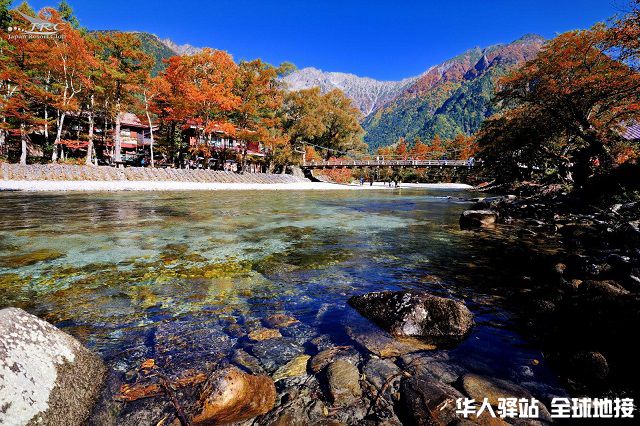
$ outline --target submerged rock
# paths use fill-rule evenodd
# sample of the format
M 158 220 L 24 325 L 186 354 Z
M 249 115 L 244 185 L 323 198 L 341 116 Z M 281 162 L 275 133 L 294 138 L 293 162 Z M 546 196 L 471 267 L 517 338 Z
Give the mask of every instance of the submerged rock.
M 359 364 L 360 360 L 360 355 L 356 349 L 350 346 L 346 347 L 342 346 L 343 347 L 333 347 L 322 351 L 315 355 L 310 362 L 310 368 L 312 372 L 317 374 L 327 366 L 338 358 L 345 359 L 355 365 Z
M 271 328 L 276 328 L 287 327 L 291 325 L 299 322 L 297 319 L 285 314 L 273 314 L 265 319 L 264 322 L 265 326 Z
M 362 390 L 359 382 L 360 374 L 358 368 L 350 362 L 342 359 L 338 359 L 329 365 L 326 370 L 329 393 L 332 401 L 334 405 L 347 405 L 355 400 L 360 398 L 362 394 Z
M 253 344 L 248 348 L 251 354 L 258 358 L 265 369 L 269 372 L 275 372 L 281 366 L 285 365 L 295 357 L 304 353 L 304 348 L 293 341 L 286 338 L 272 339 L 257 342 Z
M 460 302 L 424 293 L 405 291 L 392 292 L 388 291 L 370 293 L 359 296 L 354 296 L 349 299 L 349 304 L 364 316 L 370 319 L 394 336 L 419 338 L 431 344 L 450 343 L 459 341 L 466 336 L 474 323 L 473 316 L 466 306 Z
M 234 367 L 229 367 L 222 370 L 216 371 L 209 376 L 201 392 L 198 404 L 199 409 L 193 418 L 193 425 L 226 424 L 250 419 L 268 412 L 274 407 L 276 398 L 276 390 L 273 380 L 267 376 L 258 376 L 247 374 Z
M 368 326 L 354 326 L 346 326 L 346 332 L 356 343 L 375 355 L 384 358 L 401 356 L 413 352 L 436 349 L 435 345 L 418 340 L 414 338 L 395 338 L 388 333 L 372 325 Z
M 101 389 L 106 369 L 101 359 L 80 344 L 77 340 L 48 323 L 17 308 L 7 308 L 0 311 L 0 424 L 14 425 L 29 424 L 53 424 L 78 425 L 86 423 L 88 417 Z
M 13 254 L 2 256 L 0 258 L 0 267 L 13 268 L 17 268 L 31 265 L 42 262 L 52 261 L 65 256 L 65 254 L 55 250 L 45 249 L 41 249 L 32 252 L 19 254 Z
M 253 341 L 260 341 L 272 339 L 281 338 L 282 336 L 279 330 L 275 329 L 263 328 L 259 328 L 248 333 L 248 338 Z
M 498 218 L 498 213 L 494 211 L 490 210 L 467 210 L 462 213 L 459 221 L 461 229 L 484 228 L 494 228 Z
M 259 360 L 255 357 L 249 354 L 245 351 L 241 349 L 236 349 L 233 354 L 231 361 L 236 365 L 244 369 L 253 374 L 262 375 L 260 374 L 265 374 L 265 371 L 260 364 Z
M 307 368 L 307 364 L 310 358 L 310 355 L 300 355 L 290 361 L 285 365 L 281 367 L 274 373 L 273 378 L 275 382 L 289 377 L 293 377 L 302 376 L 306 374 Z

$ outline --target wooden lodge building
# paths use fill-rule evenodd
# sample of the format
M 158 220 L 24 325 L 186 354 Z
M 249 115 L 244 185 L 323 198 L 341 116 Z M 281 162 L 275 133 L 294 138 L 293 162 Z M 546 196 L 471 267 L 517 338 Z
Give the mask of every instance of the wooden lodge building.
M 264 145 L 260 142 L 243 142 L 219 129 L 214 131 L 209 138 L 205 138 L 201 127 L 189 120 L 182 130 L 182 136 L 190 154 L 179 167 L 194 168 L 207 168 L 230 171 L 238 171 L 244 159 L 244 172 L 266 172 Z M 125 164 L 133 166 L 148 165 L 150 159 L 151 129 L 146 121 L 139 118 L 135 113 L 123 112 L 120 116 L 121 157 Z M 61 160 L 73 158 L 86 159 L 88 143 L 88 120 L 85 113 L 67 114 L 60 143 L 55 147 Z M 113 122 L 105 123 L 104 117 L 96 117 L 96 124 L 94 130 L 94 143 L 95 155 L 98 159 L 98 164 L 114 164 L 115 131 Z M 29 134 L 28 149 L 28 157 L 39 157 L 46 161 L 51 158 L 51 145 L 55 137 L 55 125 L 49 128 L 48 145 L 44 135 L 44 127 L 40 126 Z M 20 155 L 20 131 L 11 129 L 8 133 L 7 143 L 3 145 L 4 151 L 0 155 L 9 157 L 11 161 L 17 161 Z M 156 166 L 168 166 L 159 150 L 155 149 Z M 158 129 L 154 124 L 154 137 Z
M 187 166 L 191 168 L 209 168 L 228 171 L 238 171 L 244 155 L 245 169 L 243 171 L 253 173 L 266 172 L 266 166 L 264 159 L 266 153 L 264 145 L 260 142 L 250 141 L 241 141 L 219 128 L 215 129 L 209 136 L 205 136 L 202 131 L 202 127 L 193 121 L 189 121 L 183 130 L 183 134 L 193 155 Z M 208 156 L 204 157 L 203 152 L 207 152 Z

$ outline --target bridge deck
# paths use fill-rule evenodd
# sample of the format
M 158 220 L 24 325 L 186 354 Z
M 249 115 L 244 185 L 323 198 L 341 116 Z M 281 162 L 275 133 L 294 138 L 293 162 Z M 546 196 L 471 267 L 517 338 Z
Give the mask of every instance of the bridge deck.
M 342 161 L 338 160 L 332 161 L 313 161 L 305 162 L 302 166 L 303 168 L 314 169 L 341 168 L 377 167 L 461 167 L 473 167 L 473 163 L 466 160 L 417 160 L 405 159 L 403 160 L 346 160 Z

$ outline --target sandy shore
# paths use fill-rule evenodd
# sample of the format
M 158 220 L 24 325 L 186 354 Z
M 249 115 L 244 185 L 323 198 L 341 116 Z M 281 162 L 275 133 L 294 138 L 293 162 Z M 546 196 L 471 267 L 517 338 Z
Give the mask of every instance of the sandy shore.
M 276 183 L 272 184 L 248 183 L 207 183 L 172 181 L 32 181 L 2 180 L 0 184 L 0 191 L 30 191 L 34 192 L 45 191 L 180 191 L 201 190 L 208 191 L 231 190 L 273 190 L 277 191 L 286 190 L 354 190 L 385 189 L 384 183 L 376 183 L 372 186 L 366 184 L 362 186 L 358 185 L 347 185 L 319 182 Z M 468 185 L 456 184 L 401 184 L 400 188 L 462 189 L 472 188 Z M 390 189 L 387 185 L 386 189 Z

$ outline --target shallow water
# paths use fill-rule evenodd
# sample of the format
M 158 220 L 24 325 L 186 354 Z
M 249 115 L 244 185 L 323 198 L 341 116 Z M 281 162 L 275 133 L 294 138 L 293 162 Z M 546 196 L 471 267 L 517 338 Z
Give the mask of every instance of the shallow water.
M 169 359 L 176 363 L 195 364 L 209 357 L 224 357 L 243 342 L 237 338 L 220 340 L 223 330 L 236 323 L 248 329 L 272 313 L 289 313 L 303 323 L 292 337 L 308 350 L 308 339 L 325 333 L 336 343 L 347 342 L 343 324 L 363 320 L 345 303 L 350 295 L 384 289 L 419 289 L 464 300 L 476 316 L 478 325 L 463 343 L 446 353 L 471 370 L 538 386 L 558 386 L 553 374 L 546 367 L 540 352 L 517 333 L 512 315 L 499 290 L 510 279 L 508 270 L 495 270 L 497 250 L 486 250 L 486 239 L 473 232 L 459 231 L 458 216 L 469 205 L 457 197 L 474 196 L 461 191 L 385 190 L 320 192 L 57 193 L 41 194 L 0 193 L 0 307 L 19 306 L 61 327 L 101 354 L 116 373 L 128 371 L 146 358 Z

